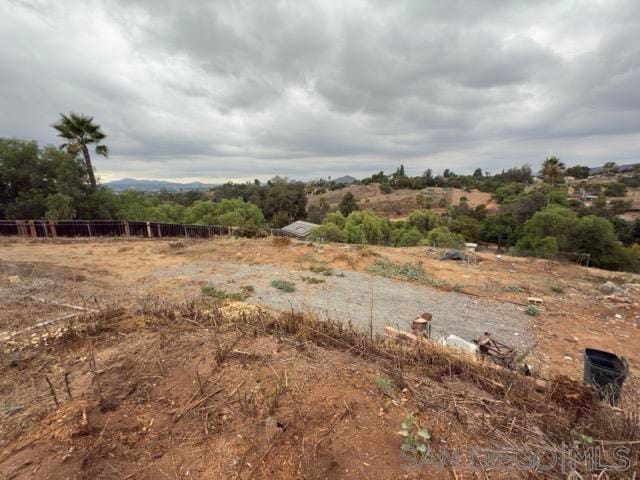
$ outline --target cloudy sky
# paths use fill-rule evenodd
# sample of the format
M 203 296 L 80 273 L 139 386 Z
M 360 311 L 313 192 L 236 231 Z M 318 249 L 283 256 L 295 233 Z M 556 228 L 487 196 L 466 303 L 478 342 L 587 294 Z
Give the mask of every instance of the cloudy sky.
M 0 135 L 58 143 L 50 126 L 60 112 L 75 111 L 93 115 L 107 133 L 112 156 L 94 161 L 103 181 L 124 177 L 212 181 L 268 178 L 276 174 L 296 178 L 344 175 L 364 176 L 379 170 L 392 171 L 400 162 L 413 175 L 427 168 L 470 172 L 479 167 L 493 172 L 526 162 L 534 166 L 553 153 L 570 165 L 640 161 L 640 0 L 418 0 L 256 1 L 138 0 L 0 0 Z

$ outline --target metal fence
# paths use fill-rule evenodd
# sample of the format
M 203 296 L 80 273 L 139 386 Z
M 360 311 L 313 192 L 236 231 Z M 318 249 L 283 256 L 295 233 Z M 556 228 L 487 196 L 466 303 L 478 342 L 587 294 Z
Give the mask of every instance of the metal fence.
M 57 221 L 39 220 L 0 220 L 0 236 L 15 236 L 33 238 L 82 237 L 134 237 L 157 238 L 169 237 L 208 238 L 223 235 L 229 235 L 234 232 L 232 227 L 208 225 L 180 224 L 118 220 L 61 220 Z

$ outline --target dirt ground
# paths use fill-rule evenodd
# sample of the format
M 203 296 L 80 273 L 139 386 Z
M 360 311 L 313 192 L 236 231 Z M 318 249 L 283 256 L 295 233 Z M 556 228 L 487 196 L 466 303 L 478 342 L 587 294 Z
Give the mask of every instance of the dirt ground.
M 528 337 L 522 318 L 528 321 L 534 346 L 531 358 L 543 369 L 581 379 L 583 366 L 582 351 L 586 346 L 611 351 L 628 358 L 633 372 L 640 361 L 638 350 L 640 317 L 638 277 L 542 260 L 481 254 L 478 264 L 440 261 L 439 253 L 421 248 L 360 247 L 344 245 L 311 245 L 298 241 L 279 243 L 269 239 L 237 239 L 222 238 L 208 241 L 128 241 L 119 239 L 98 241 L 5 241 L 0 248 L 2 301 L 4 312 L 1 322 L 10 322 L 12 308 L 21 309 L 26 297 L 23 290 L 30 289 L 42 296 L 89 308 L 104 304 L 133 305 L 151 293 L 176 302 L 200 295 L 200 289 L 212 280 L 226 283 L 253 265 L 274 267 L 269 274 L 272 278 L 259 279 L 260 271 L 253 272 L 251 281 L 260 290 L 250 300 L 290 308 L 288 295 L 271 287 L 270 282 L 281 277 L 293 280 L 300 296 L 299 306 L 305 303 L 305 298 L 321 298 L 325 305 L 331 305 L 331 291 L 324 295 L 330 284 L 344 282 L 343 278 L 311 273 L 309 267 L 320 266 L 345 272 L 347 279 L 352 271 L 362 275 L 358 291 L 370 288 L 362 282 L 384 285 L 391 282 L 367 271 L 377 262 L 386 261 L 396 264 L 418 264 L 435 279 L 448 283 L 439 288 L 394 279 L 392 284 L 428 293 L 434 313 L 448 308 L 437 308 L 438 297 L 447 306 L 446 298 L 454 292 L 473 309 L 474 301 L 483 306 L 490 305 L 511 309 L 513 325 L 506 324 L 504 332 L 522 330 L 522 338 Z M 396 306 L 377 315 L 375 296 L 373 317 L 381 323 L 404 326 L 430 306 L 429 302 L 401 309 Z M 541 297 L 544 302 L 537 317 L 524 317 L 528 297 Z M 609 279 L 626 288 L 627 296 L 604 294 L 600 288 Z M 434 319 L 434 329 L 444 334 L 456 320 L 455 309 L 439 323 L 438 315 Z M 366 315 L 371 296 L 350 299 L 343 291 L 335 303 L 359 302 L 361 311 Z M 471 333 L 482 334 L 484 324 L 466 325 L 459 331 L 468 337 Z M 326 283 L 308 284 L 300 280 L 302 276 L 319 278 Z M 10 285 L 8 279 L 13 274 L 21 275 L 22 284 Z M 43 314 L 37 317 L 40 322 L 51 317 Z M 438 291 L 448 291 L 447 295 L 437 296 Z M 243 280 L 234 282 L 240 287 Z
M 542 451 L 561 449 L 595 430 L 610 459 L 610 441 L 638 443 L 634 424 L 598 403 L 581 384 L 557 379 L 541 394 L 521 376 L 469 361 L 432 345 L 417 352 L 399 344 L 375 342 L 344 329 L 340 322 L 316 321 L 293 315 L 274 318 L 256 308 L 233 304 L 220 307 L 178 307 L 156 301 L 139 308 L 136 313 L 108 310 L 76 321 L 61 337 L 43 344 L 27 346 L 2 359 L 0 381 L 0 479 L 96 479 L 316 479 L 521 478 L 527 468 L 537 471 L 529 478 L 560 478 L 563 466 L 555 465 L 551 472 L 538 469 Z M 419 437 L 439 456 L 423 462 L 414 450 L 401 450 L 405 436 Z M 498 463 L 491 455 L 497 448 L 533 459 L 533 467 L 522 467 L 512 456 Z M 638 448 L 626 454 L 630 464 L 619 464 L 627 474 L 637 468 Z M 438 458 L 458 450 L 463 452 L 457 461 L 438 463 Z

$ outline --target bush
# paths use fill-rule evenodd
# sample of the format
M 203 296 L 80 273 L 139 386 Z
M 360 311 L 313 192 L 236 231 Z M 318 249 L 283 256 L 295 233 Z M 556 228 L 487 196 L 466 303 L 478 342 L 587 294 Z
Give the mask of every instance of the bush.
M 324 220 L 324 224 L 333 224 L 342 229 L 345 225 L 346 221 L 346 217 L 342 215 L 343 214 L 338 211 L 334 212 L 331 212 L 326 215 Z
M 451 232 L 448 227 L 439 227 L 430 231 L 427 235 L 424 243 L 435 247 L 458 248 L 464 248 L 465 240 L 463 236 L 459 234 Z
M 312 230 L 310 234 L 310 239 L 315 240 L 321 240 L 333 242 L 345 242 L 345 236 L 343 232 L 340 227 L 333 223 L 326 223 Z
M 271 282 L 271 286 L 281 291 L 286 293 L 290 293 L 295 291 L 295 284 L 292 282 L 287 281 L 283 280 L 274 280 Z
M 417 228 L 420 232 L 425 233 L 432 229 L 442 225 L 442 219 L 438 215 L 433 212 L 429 210 L 416 210 L 410 214 L 408 222 L 412 226 Z
M 422 234 L 416 228 L 412 228 L 404 231 L 401 236 L 399 240 L 397 245 L 403 247 L 411 246 L 415 246 L 419 245 L 423 238 Z
M 606 196 L 611 197 L 622 197 L 626 195 L 627 188 L 625 184 L 618 182 L 610 182 L 605 188 L 604 192 Z

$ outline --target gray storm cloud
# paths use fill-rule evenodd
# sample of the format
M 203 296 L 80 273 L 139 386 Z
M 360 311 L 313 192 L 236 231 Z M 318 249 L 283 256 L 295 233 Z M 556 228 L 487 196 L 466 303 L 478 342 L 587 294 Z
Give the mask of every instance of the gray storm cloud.
M 639 161 L 640 154 L 640 3 L 634 0 L 597 2 L 589 0 L 545 1 L 486 0 L 481 2 L 430 0 L 389 2 L 372 0 L 284 2 L 258 1 L 65 1 L 7 0 L 0 5 L 0 135 L 34 139 L 41 143 L 57 143 L 50 125 L 59 113 L 72 110 L 92 114 L 108 134 L 112 157 L 95 160 L 102 179 L 123 177 L 219 180 L 265 178 L 276 174 L 300 178 L 345 174 L 364 175 L 404 163 L 408 171 L 416 174 L 427 168 L 468 172 L 478 167 L 492 171 L 526 163 L 536 166 L 549 154 L 559 155 L 567 164 Z

